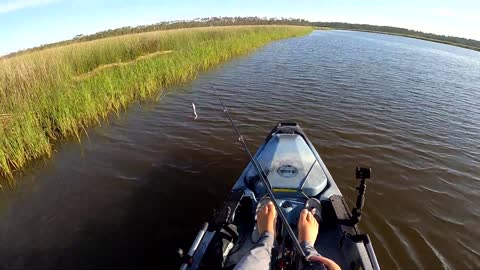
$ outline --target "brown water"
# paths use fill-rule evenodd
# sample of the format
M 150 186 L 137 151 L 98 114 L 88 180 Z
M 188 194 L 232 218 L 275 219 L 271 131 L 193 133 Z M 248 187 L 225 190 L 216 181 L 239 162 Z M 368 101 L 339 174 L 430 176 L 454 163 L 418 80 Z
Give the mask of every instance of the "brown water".
M 2 193 L 0 213 L 0 268 L 171 268 L 175 247 L 188 247 L 199 225 L 211 216 L 248 162 L 213 95 L 213 87 L 217 87 L 252 148 L 256 149 L 276 122 L 289 119 L 300 123 L 314 144 L 351 205 L 355 197 L 353 170 L 357 164 L 372 166 L 375 175 L 368 188 L 365 214 L 360 225 L 372 238 L 380 263 L 384 269 L 479 269 L 480 262 L 480 53 L 440 44 L 406 38 L 367 33 L 340 31 L 316 31 L 312 35 L 273 43 L 248 56 L 237 59 L 201 75 L 195 82 L 174 89 L 159 102 L 133 106 L 126 112 L 112 118 L 108 125 L 90 130 L 80 146 L 77 142 L 61 143 L 52 159 L 34 163 L 18 180 L 17 190 Z M 196 104 L 199 119 L 193 120 L 191 102 Z

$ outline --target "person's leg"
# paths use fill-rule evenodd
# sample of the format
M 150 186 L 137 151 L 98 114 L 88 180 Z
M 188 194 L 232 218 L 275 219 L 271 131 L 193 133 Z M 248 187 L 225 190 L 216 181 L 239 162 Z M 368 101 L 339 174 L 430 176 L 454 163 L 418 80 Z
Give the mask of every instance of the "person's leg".
M 256 270 L 266 270 L 270 268 L 271 256 L 271 251 L 273 247 L 274 239 L 276 210 L 272 202 L 268 202 L 268 204 L 264 205 L 257 214 L 257 226 L 260 234 L 260 238 L 253 248 L 249 252 L 248 254 L 243 257 L 234 269 L 249 270 L 249 269 Z
M 298 225 L 298 239 L 306 255 L 308 260 L 313 264 L 309 269 L 319 269 L 338 270 L 342 270 L 336 263 L 329 259 L 322 256 L 318 253 L 314 247 L 314 244 L 317 238 L 319 230 L 319 225 L 316 219 L 310 210 L 304 209 L 301 213 L 299 218 Z

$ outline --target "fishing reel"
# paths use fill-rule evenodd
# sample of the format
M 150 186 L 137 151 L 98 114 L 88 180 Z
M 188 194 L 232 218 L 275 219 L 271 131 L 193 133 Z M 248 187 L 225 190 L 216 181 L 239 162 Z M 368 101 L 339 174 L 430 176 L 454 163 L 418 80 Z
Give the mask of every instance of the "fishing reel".
M 272 258 L 275 258 L 271 267 L 272 270 L 290 270 L 303 269 L 307 262 L 306 262 L 304 257 L 296 251 L 293 245 L 292 241 L 284 241 L 277 251 L 272 252 Z
M 284 225 L 280 223 L 277 223 L 276 231 L 277 233 L 276 237 L 277 247 L 272 250 L 272 259 L 271 270 L 289 270 L 306 269 L 306 267 L 310 265 L 302 251 L 297 250 L 295 243 L 296 239 L 292 239 L 288 233 Z

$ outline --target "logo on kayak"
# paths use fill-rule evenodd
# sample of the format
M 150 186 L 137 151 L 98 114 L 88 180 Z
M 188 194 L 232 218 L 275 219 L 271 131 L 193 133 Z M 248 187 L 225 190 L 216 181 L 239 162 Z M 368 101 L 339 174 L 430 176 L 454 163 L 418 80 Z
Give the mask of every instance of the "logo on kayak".
M 286 178 L 290 178 L 295 176 L 298 174 L 298 170 L 296 167 L 289 165 L 283 165 L 277 169 L 277 173 L 281 176 Z

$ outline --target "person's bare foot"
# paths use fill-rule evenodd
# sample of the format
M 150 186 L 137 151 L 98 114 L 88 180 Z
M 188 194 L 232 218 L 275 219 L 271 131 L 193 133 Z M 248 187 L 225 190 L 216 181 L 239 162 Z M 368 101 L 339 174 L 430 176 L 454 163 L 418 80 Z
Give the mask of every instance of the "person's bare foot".
M 318 233 L 319 229 L 319 225 L 313 214 L 309 210 L 305 209 L 304 208 L 300 214 L 300 215 L 298 223 L 298 239 L 301 244 L 304 240 L 311 243 L 315 243 Z
M 276 210 L 272 202 L 270 200 L 268 203 L 261 208 L 257 214 L 257 223 L 259 234 L 261 234 L 265 232 L 269 232 L 273 234 L 274 234 L 275 228 L 275 224 Z

